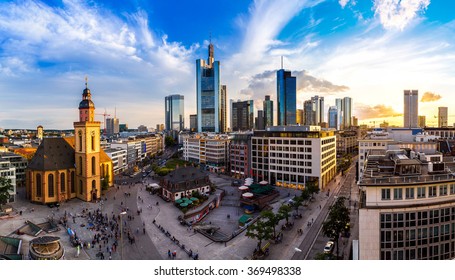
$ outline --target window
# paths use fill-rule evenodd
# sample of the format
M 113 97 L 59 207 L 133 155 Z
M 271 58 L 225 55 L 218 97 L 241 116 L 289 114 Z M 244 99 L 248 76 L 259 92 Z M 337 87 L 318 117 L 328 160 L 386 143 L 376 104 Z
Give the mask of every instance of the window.
M 96 175 L 96 160 L 94 156 L 93 155 L 91 160 L 92 170 L 92 175 Z
M 455 195 L 455 184 L 450 184 L 450 195 Z
M 424 187 L 418 187 L 417 190 L 417 198 L 425 198 L 426 196 L 426 188 Z
M 36 195 L 37 197 L 41 197 L 42 195 L 42 185 L 41 174 L 36 174 Z
M 61 173 L 60 176 L 60 182 L 61 192 L 64 193 L 66 189 L 65 180 L 65 173 Z
M 406 199 L 414 199 L 414 188 L 406 188 Z
M 79 166 L 76 167 L 79 169 L 79 175 L 82 175 L 83 169 L 83 160 L 81 155 L 79 158 Z
M 83 193 L 83 184 L 82 180 L 80 180 L 79 185 L 79 194 L 82 195 Z
M 79 151 L 82 151 L 82 146 L 83 144 L 82 140 L 82 136 L 80 132 L 79 134 Z
M 381 189 L 381 199 L 384 200 L 390 200 L 390 189 Z
M 436 197 L 437 195 L 437 190 L 436 186 L 431 186 L 427 189 L 429 189 L 429 192 L 428 197 Z
M 54 175 L 52 174 L 48 174 L 48 196 L 50 197 L 54 197 Z
M 92 134 L 91 139 L 91 148 L 93 152 L 95 149 L 95 138 Z
M 447 194 L 447 185 L 441 185 L 439 188 L 439 196 L 446 196 Z
M 395 188 L 394 191 L 394 200 L 402 200 L 402 188 Z
M 71 193 L 75 193 L 76 192 L 75 187 L 75 174 L 73 170 L 71 173 Z

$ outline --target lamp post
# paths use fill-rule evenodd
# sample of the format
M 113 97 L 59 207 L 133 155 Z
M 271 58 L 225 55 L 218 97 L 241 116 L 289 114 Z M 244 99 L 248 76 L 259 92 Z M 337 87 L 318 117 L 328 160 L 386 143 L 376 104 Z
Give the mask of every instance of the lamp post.
M 121 260 L 123 260 L 123 225 L 122 216 L 126 214 L 125 210 L 124 212 L 119 213 L 120 217 L 120 228 L 121 234 L 120 232 L 121 242 L 120 241 L 121 248 Z

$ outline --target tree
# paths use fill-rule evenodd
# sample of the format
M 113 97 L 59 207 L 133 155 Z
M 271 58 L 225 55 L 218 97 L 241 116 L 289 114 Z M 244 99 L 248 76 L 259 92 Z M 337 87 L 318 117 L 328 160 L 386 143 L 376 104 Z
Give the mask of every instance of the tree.
M 10 195 L 9 191 L 13 190 L 13 186 L 11 180 L 11 179 L 4 177 L 0 177 L 0 205 L 5 204 L 8 200 L 10 197 Z
M 316 193 L 316 194 L 319 193 L 319 188 L 318 181 L 316 180 L 314 181 L 308 181 L 306 184 L 306 188 L 308 191 L 311 197 L 313 197 L 313 194 Z
M 276 236 L 276 226 L 278 225 L 279 221 L 283 219 L 281 215 L 273 213 L 271 210 L 265 210 L 260 213 L 261 217 L 265 222 L 267 225 L 273 229 L 273 238 L 277 237 Z
M 285 204 L 284 204 L 282 205 L 281 205 L 278 211 L 278 214 L 283 218 L 286 220 L 286 224 L 288 224 L 289 216 L 290 218 L 290 213 L 292 210 L 292 209 L 289 205 Z
M 171 136 L 166 136 L 165 139 L 165 143 L 166 147 L 169 147 L 175 145 L 175 141 L 173 137 Z
M 345 204 L 346 197 L 339 197 L 335 202 L 330 208 L 329 213 L 327 220 L 323 224 L 322 231 L 324 235 L 334 240 L 336 244 L 337 248 L 337 259 L 339 252 L 339 246 L 338 241 L 341 233 L 345 231 L 346 227 L 350 221 L 349 211 Z
M 246 236 L 250 238 L 257 239 L 258 243 L 257 248 L 260 249 L 262 248 L 262 241 L 270 239 L 272 236 L 273 231 L 269 224 L 264 217 L 261 216 L 254 224 L 250 225 L 247 229 Z
M 306 200 L 302 197 L 304 196 L 297 196 L 293 198 L 293 201 L 292 206 L 296 212 L 297 216 L 298 215 L 298 211 L 299 207 L 303 205 L 303 201 Z
M 108 189 L 109 185 L 109 175 L 107 174 L 102 178 L 101 183 L 102 190 L 104 190 L 104 191 Z

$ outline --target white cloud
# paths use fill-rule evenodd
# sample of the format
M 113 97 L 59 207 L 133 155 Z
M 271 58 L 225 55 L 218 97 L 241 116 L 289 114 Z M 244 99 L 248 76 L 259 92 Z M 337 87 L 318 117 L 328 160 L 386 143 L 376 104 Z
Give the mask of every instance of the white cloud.
M 349 0 L 339 0 L 339 3 L 344 10 L 344 7 L 351 1 Z
M 374 0 L 374 6 L 375 14 L 378 15 L 383 26 L 387 29 L 396 29 L 403 30 L 410 21 L 417 17 L 418 13 L 425 11 L 429 4 L 430 4 L 430 0 Z

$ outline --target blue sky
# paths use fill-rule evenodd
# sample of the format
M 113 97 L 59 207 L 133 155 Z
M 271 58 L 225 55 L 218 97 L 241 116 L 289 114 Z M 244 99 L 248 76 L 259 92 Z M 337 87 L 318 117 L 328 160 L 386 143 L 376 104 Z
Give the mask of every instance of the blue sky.
M 215 59 L 221 61 L 221 79 L 228 89 L 228 99 L 255 99 L 258 110 L 265 95 L 269 94 L 276 100 L 276 71 L 280 66 L 280 57 L 284 55 L 284 68 L 292 70 L 298 81 L 298 108 L 303 108 L 303 101 L 315 95 L 325 96 L 326 110 L 338 97 L 351 96 L 354 102 L 354 113 L 363 123 L 372 124 L 385 120 L 400 125 L 402 121 L 403 89 L 419 89 L 419 115 L 427 115 L 427 124 L 435 125 L 438 106 L 449 106 L 449 115 L 454 114 L 455 88 L 455 1 L 429 0 L 356 0 L 254 1 L 147 1 L 49 0 L 0 1 L 0 128 L 34 128 L 41 124 L 47 129 L 55 128 L 60 129 L 72 128 L 72 123 L 78 119 L 77 107 L 84 87 L 84 76 L 89 76 L 89 84 L 98 113 L 106 112 L 113 115 L 115 108 L 121 123 L 126 123 L 133 128 L 143 124 L 153 128 L 158 123 L 164 123 L 164 97 L 171 94 L 184 94 L 186 125 L 189 125 L 188 116 L 196 112 L 195 59 L 207 57 L 207 46 L 210 35 L 215 47 Z M 455 117 L 449 117 L 449 124 L 455 123 Z

